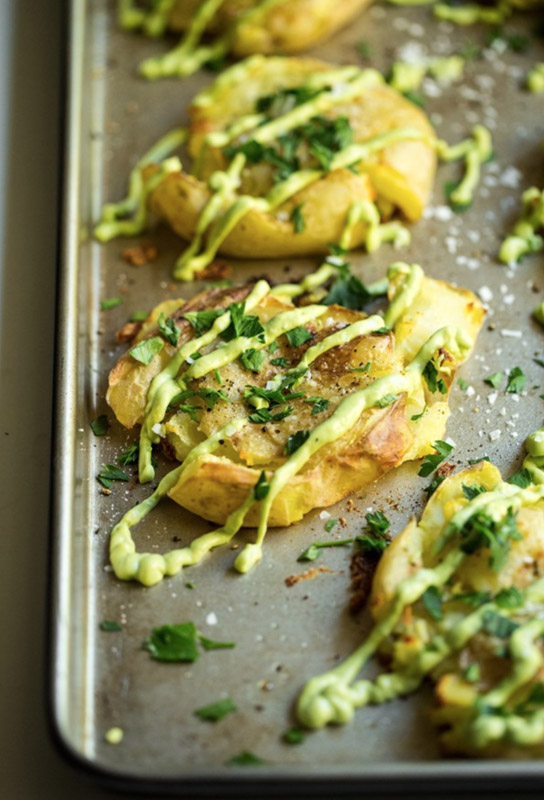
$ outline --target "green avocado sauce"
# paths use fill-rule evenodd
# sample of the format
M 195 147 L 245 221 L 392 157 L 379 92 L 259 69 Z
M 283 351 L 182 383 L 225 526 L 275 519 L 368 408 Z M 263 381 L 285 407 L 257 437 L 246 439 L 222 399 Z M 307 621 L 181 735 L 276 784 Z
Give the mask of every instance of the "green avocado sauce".
M 365 642 L 337 667 L 308 681 L 299 698 L 296 711 L 299 721 L 311 728 L 319 728 L 331 723 L 343 724 L 351 720 L 356 708 L 369 704 L 379 704 L 412 692 L 419 687 L 423 680 L 449 656 L 465 647 L 475 635 L 481 631 L 490 612 L 508 618 L 530 616 L 529 620 L 514 624 L 509 634 L 508 646 L 512 667 L 508 675 L 486 693 L 478 694 L 464 716 L 454 721 L 454 734 L 459 742 L 480 749 L 499 741 L 529 746 L 541 742 L 544 737 L 544 708 L 524 714 L 516 707 L 507 711 L 505 704 L 536 679 L 544 661 L 538 642 L 544 632 L 544 618 L 533 618 L 535 606 L 544 602 L 544 578 L 537 579 L 519 594 L 520 604 L 514 608 L 506 608 L 500 602 L 489 600 L 469 615 L 438 626 L 438 632 L 425 642 L 422 648 L 396 670 L 381 675 L 373 681 L 356 678 L 366 663 L 394 630 L 406 607 L 417 602 L 430 587 L 443 587 L 449 582 L 472 550 L 452 541 L 475 514 L 484 513 L 497 522 L 544 499 L 544 473 L 541 468 L 544 457 L 544 427 L 529 436 L 526 442 L 527 454 L 524 465 L 537 485 L 524 489 L 502 481 L 491 491 L 477 495 L 456 513 L 437 536 L 439 562 L 433 569 L 421 567 L 416 573 L 400 582 L 386 612 L 375 625 Z

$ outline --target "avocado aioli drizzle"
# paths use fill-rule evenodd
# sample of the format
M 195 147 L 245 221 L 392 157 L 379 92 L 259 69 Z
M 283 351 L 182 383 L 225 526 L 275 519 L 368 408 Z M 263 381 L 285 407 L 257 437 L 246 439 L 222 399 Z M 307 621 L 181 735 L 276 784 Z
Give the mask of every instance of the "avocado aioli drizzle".
M 452 353 L 462 355 L 473 343 L 462 331 L 447 327 L 438 330 L 431 336 L 402 374 L 385 376 L 346 397 L 330 417 L 311 431 L 307 441 L 274 473 L 267 498 L 261 501 L 257 541 L 247 546 L 236 559 L 235 566 L 240 572 L 246 572 L 260 559 L 272 501 L 292 476 L 296 475 L 312 455 L 325 445 L 338 439 L 350 429 L 363 411 L 374 406 L 387 394 L 398 392 L 412 393 L 421 391 L 423 370 L 436 351 L 446 346 Z M 194 540 L 190 546 L 164 555 L 137 553 L 129 529 L 145 517 L 167 493 L 191 476 L 191 467 L 201 455 L 215 451 L 222 440 L 231 436 L 249 422 L 246 417 L 233 422 L 193 448 L 181 466 L 166 475 L 151 496 L 128 512 L 113 529 L 110 547 L 111 562 L 117 576 L 124 580 L 135 579 L 148 586 L 160 581 L 164 575 L 173 575 L 184 566 L 195 563 L 212 548 L 229 541 L 239 530 L 249 509 L 257 502 L 252 487 L 243 504 L 231 514 L 224 525 L 216 531 Z M 250 345 L 264 347 L 283 333 L 325 312 L 328 306 L 305 306 L 278 314 L 265 325 L 265 332 L 257 342 L 254 337 L 238 337 L 225 346 L 218 347 L 192 364 L 176 384 L 176 393 L 191 377 L 200 377 L 232 361 Z M 375 315 L 353 323 L 330 335 L 308 349 L 297 366 L 276 377 L 274 385 L 277 389 L 287 375 L 299 380 L 312 361 L 327 350 L 383 327 L 385 320 Z M 392 326 L 413 301 L 415 288 L 423 280 L 423 271 L 416 265 L 395 264 L 389 270 L 388 277 L 393 288 L 393 300 L 385 316 Z M 159 411 L 165 407 L 164 392 L 166 397 L 174 389 L 169 385 L 182 362 L 176 355 L 158 377 L 154 398 L 160 400 Z M 265 296 L 268 285 L 263 280 L 253 288 L 254 298 Z M 220 329 L 226 326 L 227 311 L 215 321 Z M 153 402 L 148 403 L 148 414 L 153 408 Z M 187 342 L 182 348 L 184 354 L 189 347 Z M 208 333 L 211 342 L 213 328 Z
M 210 196 L 199 216 L 192 241 L 175 263 L 173 275 L 177 280 L 190 281 L 211 263 L 224 240 L 240 220 L 252 210 L 264 213 L 272 212 L 307 186 L 321 179 L 330 171 L 352 167 L 395 143 L 406 141 L 422 141 L 436 150 L 440 159 L 447 162 L 461 159 L 465 160 L 465 175 L 451 195 L 451 201 L 462 206 L 470 204 L 480 173 L 480 166 L 492 156 L 491 135 L 484 126 L 477 125 L 469 138 L 453 146 L 413 128 L 392 129 L 376 135 L 363 142 L 347 145 L 334 154 L 328 170 L 315 168 L 299 169 L 274 185 L 263 198 L 236 194 L 247 159 L 242 151 L 236 153 L 225 170 L 217 170 L 207 179 Z M 257 144 L 265 145 L 333 107 L 356 97 L 367 88 L 383 84 L 383 78 L 376 70 L 342 67 L 311 76 L 302 88 L 319 89 L 317 95 L 273 119 L 254 113 L 239 118 L 225 130 L 208 133 L 204 146 L 226 146 L 242 135 L 249 135 Z M 141 174 L 142 167 L 160 160 L 156 155 L 165 144 L 170 145 L 169 153 L 177 146 L 174 136 L 169 139 L 165 137 L 141 160 L 131 174 L 129 197 L 115 206 L 106 206 L 102 219 L 94 232 L 98 239 L 105 242 L 117 235 L 132 235 L 145 229 L 147 221 L 146 205 L 148 196 L 166 174 L 153 174 L 145 181 Z M 397 247 L 409 243 L 409 234 L 398 221 L 380 225 L 380 214 L 374 203 L 359 203 L 352 211 L 351 230 L 357 222 L 365 221 L 368 226 L 365 243 L 369 251 L 373 251 L 385 241 L 393 241 Z M 195 105 L 207 106 L 221 89 L 243 80 L 263 57 L 255 56 L 226 70 L 211 88 L 200 93 L 193 101 Z M 117 218 L 134 212 L 135 205 L 138 209 L 137 222 Z M 184 140 L 187 132 L 177 129 L 177 136 Z M 166 172 L 176 171 L 169 160 Z M 106 210 L 117 208 L 115 215 Z
M 486 602 L 471 614 L 440 631 L 401 668 L 381 675 L 373 681 L 355 679 L 362 668 L 396 626 L 405 608 L 420 600 L 427 588 L 444 586 L 469 554 L 454 544 L 443 556 L 438 565 L 433 569 L 423 567 L 398 585 L 388 610 L 376 624 L 363 644 L 343 662 L 331 670 L 308 681 L 297 702 L 297 716 L 302 723 L 311 728 L 318 728 L 330 723 L 346 723 L 351 719 L 356 708 L 369 704 L 379 704 L 416 690 L 425 677 L 449 655 L 463 648 L 482 629 L 487 612 L 499 612 L 503 616 L 530 614 L 531 604 L 544 603 L 544 577 L 536 580 L 520 593 L 521 603 L 512 610 L 492 601 Z M 543 663 L 542 653 L 534 641 L 544 634 L 544 619 L 537 617 L 517 626 L 510 635 L 509 650 L 513 663 L 511 671 L 500 683 L 484 694 L 477 695 L 466 718 L 455 723 L 459 727 L 461 740 L 480 749 L 500 740 L 528 745 L 540 742 L 544 736 L 544 708 L 525 715 L 504 709 L 504 704 L 518 691 L 534 679 Z M 498 522 L 508 514 L 517 514 L 521 508 L 536 504 L 544 498 L 544 427 L 529 435 L 526 441 L 527 455 L 523 464 L 537 485 L 525 489 L 502 481 L 492 491 L 479 494 L 453 515 L 439 540 L 439 553 L 451 542 L 451 538 L 475 515 L 482 511 Z
M 482 5 L 473 2 L 463 6 L 454 6 L 435 0 L 388 0 L 391 4 L 399 6 L 433 5 L 434 15 L 439 19 L 463 26 L 471 25 L 479 23 L 500 25 L 510 17 L 513 11 L 507 0 L 499 0 L 493 4 L 487 5 Z

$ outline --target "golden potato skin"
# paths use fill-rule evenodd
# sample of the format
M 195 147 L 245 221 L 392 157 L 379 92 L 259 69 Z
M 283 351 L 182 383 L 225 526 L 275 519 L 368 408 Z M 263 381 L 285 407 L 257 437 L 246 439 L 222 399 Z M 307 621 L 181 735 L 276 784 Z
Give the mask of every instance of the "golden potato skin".
M 298 192 L 271 213 L 251 209 L 234 227 L 220 246 L 220 253 L 240 258 L 267 257 L 327 253 L 330 241 L 338 241 L 349 209 L 356 201 L 372 201 L 380 197 L 398 207 L 408 219 L 414 221 L 420 218 L 431 191 L 436 167 L 436 156 L 433 148 L 422 141 L 405 141 L 383 148 L 370 163 L 358 165 L 356 174 L 346 169 L 334 171 Z M 331 65 L 314 59 L 263 58 L 256 57 L 245 63 L 239 80 L 230 80 L 222 76 L 201 100 L 192 105 L 188 149 L 197 166 L 197 174 L 169 173 L 151 194 L 150 207 L 154 214 L 163 219 L 183 238 L 189 241 L 193 238 L 199 216 L 210 196 L 206 181 L 214 171 L 226 168 L 227 163 L 221 149 L 203 146 L 206 135 L 214 131 L 220 131 L 242 115 L 253 113 L 257 99 L 285 88 L 301 85 L 310 74 L 331 69 Z M 392 129 L 413 128 L 432 138 L 434 132 L 424 113 L 393 89 L 384 84 L 367 88 L 356 100 L 333 106 L 325 115 L 330 118 L 348 117 L 354 133 L 354 142 L 361 142 Z M 273 185 L 272 173 L 265 164 L 247 164 L 243 171 L 240 193 L 263 196 Z M 289 217 L 294 207 L 302 204 L 305 223 L 305 231 L 295 235 Z M 353 231 L 350 246 L 354 248 L 364 243 L 367 225 L 360 223 Z
M 312 406 L 302 399 L 292 400 L 293 413 L 279 423 L 251 424 L 242 429 L 212 455 L 206 455 L 196 462 L 189 479 L 172 488 L 170 496 L 186 508 L 213 522 L 223 523 L 230 512 L 239 506 L 263 469 L 270 472 L 285 462 L 284 448 L 290 435 L 299 430 L 307 430 L 327 418 L 345 396 L 384 375 L 399 372 L 412 357 L 410 351 L 396 345 L 391 334 L 359 337 L 320 356 L 312 365 L 311 374 L 296 388 L 307 396 L 320 396 L 328 400 L 329 408 L 316 416 L 311 415 Z M 372 408 L 362 414 L 357 423 L 346 435 L 322 448 L 278 495 L 273 504 L 270 525 L 285 526 L 299 520 L 312 508 L 328 506 L 380 477 L 384 473 L 408 459 L 418 458 L 432 451 L 430 443 L 443 436 L 449 411 L 446 395 L 432 395 L 423 388 L 420 395 L 407 398 L 404 394 L 393 404 L 385 408 Z M 220 402 L 202 414 L 197 424 L 185 414 L 174 414 L 166 423 L 166 435 L 178 459 L 182 461 L 194 446 L 233 419 L 246 416 L 248 411 L 242 396 L 246 385 L 265 386 L 277 371 L 266 351 L 264 368 L 257 374 L 247 372 L 236 360 L 221 369 L 221 387 L 230 397 L 231 403 Z M 164 366 L 162 350 L 146 368 L 126 354 L 110 374 L 108 400 L 118 419 L 127 427 L 141 421 L 151 378 Z M 432 295 L 434 302 L 442 309 L 441 324 L 460 325 L 475 340 L 483 318 L 483 310 L 473 294 L 424 277 L 421 293 Z M 291 347 L 284 336 L 278 338 L 278 349 L 272 356 L 285 358 L 290 366 L 296 366 L 307 347 L 344 326 L 365 317 L 363 313 L 332 305 L 327 314 L 304 326 L 313 334 L 313 339 L 295 348 Z M 181 331 L 180 344 L 189 334 L 181 315 L 192 308 L 220 307 L 243 297 L 249 288 L 241 287 L 235 290 L 215 290 L 211 298 L 205 291 L 173 314 Z M 416 298 L 415 311 L 408 310 L 398 330 L 410 329 L 412 342 L 422 345 L 429 335 Z M 253 312 L 264 322 L 279 311 L 293 308 L 288 302 L 268 294 Z M 211 374 L 194 382 L 194 388 L 217 389 L 215 374 Z M 249 526 L 256 523 L 258 509 L 254 508 L 244 522 Z M 429 409 L 422 419 L 412 420 L 426 402 Z M 372 365 L 368 372 L 352 371 L 368 362 Z M 156 332 L 148 327 L 147 336 Z
M 354 18 L 370 4 L 371 0 L 343 0 L 339 3 L 335 0 L 286 0 L 288 1 L 270 9 L 253 23 L 241 24 L 236 31 L 232 42 L 231 51 L 238 56 L 244 56 L 256 53 L 268 54 L 278 52 L 290 53 L 304 50 L 328 38 Z M 210 33 L 221 34 L 239 18 L 240 14 L 256 5 L 255 0 L 225 0 L 209 27 Z M 199 0 L 177 0 L 170 14 L 169 26 L 172 30 L 185 31 L 199 5 Z

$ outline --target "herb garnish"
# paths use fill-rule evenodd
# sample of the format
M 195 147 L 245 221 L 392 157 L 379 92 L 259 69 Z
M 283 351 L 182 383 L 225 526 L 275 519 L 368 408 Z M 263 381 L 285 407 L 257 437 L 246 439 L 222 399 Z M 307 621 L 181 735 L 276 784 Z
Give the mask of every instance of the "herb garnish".
M 447 394 L 447 387 L 443 379 L 438 377 L 439 371 L 433 361 L 431 359 L 426 365 L 423 371 L 423 376 L 427 384 L 428 389 L 432 393 L 440 392 L 442 394 Z
M 145 365 L 149 365 L 154 357 L 156 355 L 164 348 L 164 341 L 160 336 L 155 336 L 141 342 L 129 350 L 130 355 L 136 360 Z
M 321 555 L 324 548 L 337 547 L 342 547 L 353 543 L 356 539 L 352 538 L 348 538 L 348 539 L 317 542 L 311 545 L 299 555 L 296 562 L 314 561 Z
M 437 587 L 435 586 L 429 586 L 422 595 L 422 601 L 426 610 L 433 620 L 438 621 L 443 620 L 442 597 Z
M 116 459 L 118 463 L 124 466 L 134 463 L 138 462 L 139 452 L 139 447 L 138 443 L 133 443 Z
M 389 539 L 386 534 L 390 527 L 390 523 L 387 517 L 380 511 L 374 513 L 370 512 L 366 514 L 367 527 L 360 536 L 356 537 L 356 545 L 359 550 L 366 553 L 382 554 L 389 544 Z
M 480 485 L 468 485 L 462 484 L 462 490 L 464 495 L 469 501 L 473 499 L 479 495 L 488 491 L 486 488 Z
M 422 418 L 426 412 L 427 408 L 427 404 L 426 403 L 423 409 L 420 413 L 412 415 L 411 417 L 411 421 L 416 421 Z
M 180 332 L 172 318 L 166 318 L 163 311 L 161 313 L 158 320 L 158 326 L 160 334 L 165 338 L 168 343 L 175 347 L 177 346 L 179 338 Z
M 105 464 L 97 477 L 98 481 L 107 489 L 110 489 L 114 481 L 123 481 L 125 482 L 130 480 L 130 476 L 125 472 L 115 465 L 111 464 Z
M 426 477 L 430 475 L 447 457 L 453 451 L 453 446 L 442 440 L 437 440 L 432 445 L 435 450 L 435 454 L 428 455 L 424 458 L 418 473 L 419 476 Z
M 531 473 L 525 468 L 518 471 L 511 476 L 507 481 L 509 483 L 517 486 L 523 489 L 527 488 L 533 484 Z
M 523 605 L 523 593 L 514 586 L 501 589 L 495 598 L 495 602 L 501 609 L 514 609 Z
M 519 627 L 518 624 L 506 617 L 488 609 L 483 616 L 483 629 L 488 633 L 499 638 L 507 638 Z
M 194 715 L 205 721 L 216 722 L 221 720 L 230 714 L 237 711 L 238 709 L 234 702 L 229 697 L 218 701 L 195 710 Z
M 394 403 L 401 398 L 401 394 L 395 394 L 387 393 L 376 401 L 376 405 L 380 408 L 384 408 Z
M 260 766 L 266 763 L 263 759 L 248 751 L 242 751 L 242 752 L 230 758 L 227 765 L 238 766 Z
M 503 372 L 496 372 L 483 379 L 485 384 L 486 383 L 494 388 L 497 388 L 505 376 Z
M 507 393 L 519 394 L 523 391 L 526 385 L 526 376 L 520 367 L 514 367 L 510 372 L 508 376 L 508 382 L 506 388 Z
M 270 487 L 270 485 L 266 477 L 264 469 L 260 474 L 259 478 L 254 486 L 254 496 L 255 500 L 261 500 L 265 498 L 268 494 Z
M 309 332 L 306 328 L 300 326 L 292 329 L 286 332 L 285 335 L 289 343 L 293 347 L 297 347 L 312 338 L 313 334 Z
M 199 634 L 193 622 L 171 625 L 164 625 L 158 628 L 154 628 L 151 635 L 144 643 L 144 648 L 150 652 L 152 659 L 169 662 L 195 662 L 199 656 L 197 645 L 198 641 L 205 650 L 223 649 L 236 647 L 234 643 L 218 642 L 209 639 Z
M 103 311 L 107 311 L 112 309 L 120 305 L 124 302 L 122 297 L 115 297 L 102 300 L 100 304 L 100 309 Z
M 110 426 L 108 418 L 106 414 L 101 414 L 90 422 L 91 429 L 95 436 L 104 436 L 108 431 Z
M 312 406 L 311 415 L 315 415 L 323 412 L 328 409 L 329 405 L 329 401 L 325 398 L 317 396 L 313 396 L 304 400 L 305 403 L 309 403 L 313 404 Z
M 294 233 L 297 234 L 303 233 L 305 231 L 306 227 L 305 219 L 302 213 L 303 204 L 299 204 L 294 207 L 291 213 L 290 217 L 290 221 L 293 223 Z
M 302 430 L 298 430 L 296 433 L 289 435 L 287 442 L 284 449 L 284 453 L 289 456 L 296 452 L 308 439 L 310 435 L 309 431 Z
M 484 512 L 477 512 L 468 519 L 459 532 L 462 539 L 461 550 L 467 554 L 472 554 L 484 546 L 490 549 L 490 567 L 498 573 L 504 566 L 508 557 L 512 540 L 518 540 L 522 538 L 517 527 L 516 518 L 510 508 L 502 520 L 494 520 Z
M 224 313 L 224 309 L 210 309 L 200 311 L 188 312 L 184 314 L 184 318 L 189 322 L 195 331 L 196 335 L 199 336 L 211 328 L 216 319 Z
M 369 360 L 364 366 L 360 367 L 354 367 L 350 365 L 348 365 L 348 369 L 353 372 L 360 373 L 365 373 L 369 371 L 371 367 L 371 363 Z
M 263 368 L 266 358 L 263 352 L 254 348 L 249 348 L 240 355 L 239 359 L 244 368 L 255 373 L 259 373 Z
M 228 341 L 241 336 L 250 337 L 258 336 L 261 341 L 264 341 L 264 329 L 258 317 L 254 315 L 249 315 L 245 314 L 245 301 L 234 303 L 229 308 L 231 317 L 231 321 L 226 330 L 221 333 L 221 338 Z
M 276 366 L 284 368 L 288 367 L 289 362 L 288 361 L 285 357 L 278 357 L 274 359 L 273 360 L 272 358 L 270 363 L 274 366 Z
M 148 316 L 148 312 L 144 311 L 136 311 L 130 316 L 129 321 L 132 322 L 142 322 L 146 320 Z
M 119 623 L 115 621 L 104 620 L 101 621 L 99 626 L 101 631 L 108 632 L 118 632 L 122 631 L 122 627 Z

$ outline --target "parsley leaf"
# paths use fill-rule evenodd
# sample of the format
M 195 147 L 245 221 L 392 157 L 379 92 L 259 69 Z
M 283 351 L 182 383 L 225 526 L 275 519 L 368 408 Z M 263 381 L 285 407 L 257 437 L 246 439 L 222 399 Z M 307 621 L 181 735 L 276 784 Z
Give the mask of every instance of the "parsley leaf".
M 201 634 L 198 634 L 198 639 L 204 650 L 209 651 L 221 649 L 232 649 L 236 647 L 235 643 L 231 642 L 223 642 L 209 639 Z
M 104 436 L 108 431 L 110 426 L 108 418 L 106 414 L 102 414 L 97 417 L 90 422 L 91 429 L 95 436 Z
M 294 207 L 292 211 L 290 216 L 290 220 L 293 224 L 294 232 L 295 234 L 299 234 L 304 232 L 306 228 L 306 224 L 302 211 L 303 204 L 299 204 Z
M 264 469 L 260 474 L 259 478 L 254 486 L 254 496 L 255 500 L 261 500 L 265 498 L 269 493 L 270 485 L 266 477 Z
M 526 469 L 521 469 L 515 473 L 509 478 L 507 482 L 511 484 L 516 485 L 523 489 L 527 488 L 533 484 L 531 473 Z
M 458 378 L 457 383 L 459 387 L 462 391 L 466 391 L 469 385 L 467 381 L 462 378 Z
M 260 766 L 266 763 L 263 759 L 248 751 L 242 751 L 242 752 L 230 758 L 227 765 L 238 766 Z
M 325 305 L 337 304 L 349 309 L 358 310 L 362 310 L 368 303 L 372 297 L 360 279 L 353 275 L 349 274 L 348 277 L 338 277 L 330 288 L 327 295 L 321 302 Z
M 115 297 L 102 300 L 100 304 L 100 309 L 103 311 L 107 311 L 112 309 L 122 304 L 124 299 L 121 297 Z
M 183 317 L 189 322 L 195 331 L 196 335 L 199 336 L 211 328 L 216 319 L 224 313 L 224 309 L 209 309 L 200 311 L 186 312 Z
M 425 591 L 422 596 L 423 605 L 433 620 L 439 621 L 443 620 L 442 599 L 441 594 L 436 586 L 430 586 Z
M 254 348 L 249 348 L 240 355 L 239 359 L 244 368 L 255 373 L 257 373 L 261 371 L 265 362 L 265 354 Z
M 436 393 L 437 391 L 443 394 L 447 394 L 447 387 L 443 379 L 438 378 L 438 370 L 431 359 L 426 365 L 423 371 L 423 376 L 431 393 Z
M 206 405 L 210 410 L 214 408 L 217 402 L 221 400 L 230 404 L 230 399 L 224 390 L 214 390 L 210 388 L 200 388 L 196 394 L 203 399 Z
M 188 415 L 193 422 L 197 423 L 199 422 L 199 418 L 196 411 L 201 410 L 197 406 L 189 404 L 180 404 L 177 408 L 178 411 L 184 413 L 188 414 Z
M 115 465 L 111 464 L 107 464 L 102 467 L 102 471 L 98 474 L 97 479 L 105 488 L 110 489 L 112 485 L 113 481 L 123 481 L 125 482 L 131 480 L 128 474 Z
M 499 638 L 505 639 L 511 637 L 510 636 L 519 626 L 510 619 L 491 610 L 489 610 L 484 613 L 483 620 L 483 629 L 488 633 Z
M 264 329 L 258 317 L 254 315 L 245 315 L 245 302 L 233 303 L 230 307 L 231 322 L 225 331 L 220 334 L 224 340 L 229 341 L 240 336 L 251 337 L 259 336 L 262 340 L 264 332 Z
M 99 626 L 101 631 L 108 632 L 118 632 L 122 631 L 122 627 L 119 623 L 115 621 L 104 620 L 101 621 Z
M 148 650 L 154 660 L 170 662 L 195 662 L 199 656 L 197 645 L 197 631 L 193 622 L 173 625 L 165 625 L 153 629 L 151 636 L 144 643 L 144 648 Z
M 507 393 L 519 394 L 523 391 L 526 385 L 526 376 L 520 367 L 514 367 L 510 372 L 508 376 L 508 382 L 506 388 Z
M 364 366 L 360 367 L 354 367 L 350 365 L 348 365 L 348 369 L 353 372 L 358 373 L 364 373 L 369 371 L 371 367 L 371 363 L 369 360 Z
M 476 591 L 474 592 L 464 593 L 453 595 L 451 598 L 452 601 L 460 601 L 468 605 L 472 608 L 477 608 L 491 601 L 491 593 L 487 591 Z
M 462 489 L 464 495 L 469 501 L 481 494 L 487 492 L 486 488 L 480 485 L 476 485 L 476 484 L 468 486 L 463 484 Z
M 348 539 L 319 542 L 314 543 L 301 553 L 296 562 L 312 561 L 317 559 L 321 555 L 324 548 L 339 547 L 346 546 L 354 542 L 354 538 L 348 538 Z M 335 519 L 334 522 L 338 522 Z
M 470 517 L 459 532 L 462 538 L 461 550 L 467 554 L 471 554 L 483 547 L 488 547 L 490 552 L 490 567 L 498 573 L 504 566 L 507 560 L 510 549 L 511 540 L 519 540 L 521 536 L 518 530 L 515 516 L 510 508 L 503 519 L 496 521 L 483 512 L 478 512 Z
M 427 408 L 427 404 L 426 403 L 423 409 L 420 413 L 411 416 L 411 421 L 416 421 L 422 418 L 426 412 Z
M 289 456 L 296 452 L 308 439 L 310 435 L 309 431 L 302 430 L 298 430 L 297 432 L 289 436 L 286 444 L 284 449 L 284 453 Z
M 485 383 L 495 388 L 497 388 L 505 376 L 503 372 L 496 372 L 483 379 Z
M 501 609 L 514 609 L 523 605 L 523 593 L 513 585 L 512 587 L 502 589 L 495 597 L 495 602 Z
M 334 518 L 329 518 L 325 524 L 324 528 L 327 533 L 330 533 L 333 528 L 338 524 L 338 519 Z
M 388 393 L 376 401 L 376 405 L 380 408 L 384 408 L 396 402 L 401 396 L 400 394 L 394 394 Z
M 292 745 L 297 745 L 302 744 L 306 736 L 306 732 L 302 729 L 294 727 L 289 730 L 284 732 L 282 736 L 283 741 L 287 744 Z
M 315 415 L 323 412 L 328 409 L 329 405 L 329 401 L 325 398 L 317 396 L 307 398 L 304 402 L 307 403 L 312 403 L 311 415 Z
M 288 367 L 289 362 L 288 361 L 285 357 L 278 357 L 274 359 L 273 360 L 272 358 L 270 363 L 274 366 L 276 366 L 284 368 Z
M 471 683 L 475 683 L 479 681 L 481 676 L 479 663 L 470 663 L 466 668 L 463 673 L 463 677 L 467 682 Z
M 374 513 L 370 512 L 366 514 L 367 527 L 363 534 L 355 538 L 356 545 L 358 549 L 365 553 L 382 554 L 389 544 L 389 540 L 387 533 L 390 527 L 390 523 L 388 519 L 380 510 Z
M 205 721 L 218 722 L 230 714 L 237 711 L 238 709 L 234 702 L 229 697 L 218 701 L 195 710 L 194 715 Z
M 129 321 L 132 322 L 142 322 L 146 320 L 148 316 L 148 312 L 144 311 L 136 311 L 130 316 Z
M 374 513 L 370 512 L 366 514 L 366 519 L 368 527 L 373 534 L 384 534 L 390 529 L 390 522 L 386 516 L 379 510 Z
M 161 312 L 158 322 L 159 331 L 169 344 L 175 347 L 177 346 L 180 332 L 172 318 L 165 318 L 164 312 Z
M 289 343 L 293 347 L 297 347 L 312 338 L 313 334 L 309 332 L 306 328 L 298 326 L 286 332 L 285 335 Z
M 425 456 L 421 465 L 418 475 L 422 477 L 427 477 L 442 463 L 453 450 L 453 446 L 441 440 L 437 440 L 433 444 L 436 453 Z
M 164 347 L 164 341 L 160 336 L 155 336 L 141 342 L 129 350 L 130 355 L 136 360 L 145 365 L 149 365 L 153 359 Z
M 133 443 L 116 459 L 118 463 L 124 466 L 134 463 L 138 462 L 139 451 L 139 447 L 138 443 Z

